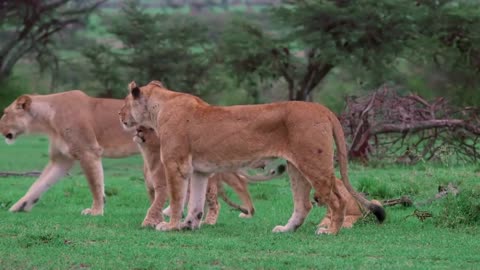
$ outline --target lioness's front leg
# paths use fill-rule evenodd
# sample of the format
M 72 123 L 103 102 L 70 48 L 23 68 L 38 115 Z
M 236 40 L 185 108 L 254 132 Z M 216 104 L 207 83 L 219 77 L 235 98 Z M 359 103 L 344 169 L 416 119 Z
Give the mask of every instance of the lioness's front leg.
M 91 208 L 84 209 L 82 212 L 83 215 L 103 215 L 104 201 L 104 179 L 102 163 L 100 158 L 94 155 L 84 154 L 80 160 L 80 164 L 88 181 L 89 187 L 93 196 L 93 203 Z
M 190 184 L 190 197 L 188 207 L 188 214 L 181 226 L 182 229 L 195 229 L 199 228 L 201 223 L 205 201 L 205 196 L 207 188 L 208 182 L 208 175 L 194 172 L 191 179 Z
M 156 227 L 157 230 L 164 231 L 176 230 L 180 229 L 180 222 L 182 215 L 183 202 L 184 200 L 188 182 L 191 174 L 191 169 L 190 162 L 187 161 L 183 162 L 178 162 L 172 159 L 164 158 L 168 161 L 164 162 L 165 174 L 167 181 L 167 185 L 169 193 L 170 201 L 170 205 L 171 213 L 169 222 L 163 222 L 159 223 Z
M 150 226 L 155 226 L 163 221 L 162 209 L 166 201 L 167 197 L 167 186 L 165 176 L 163 170 L 154 169 L 152 172 L 145 174 L 145 181 L 150 183 L 149 185 L 153 192 L 153 197 L 151 201 L 151 205 L 147 212 L 147 214 L 142 224 L 143 227 Z M 161 167 L 161 164 L 156 165 Z
M 74 164 L 74 160 L 64 157 L 56 157 L 51 159 L 49 163 L 45 168 L 38 179 L 31 186 L 26 194 L 8 210 L 12 212 L 30 211 L 41 196 L 41 195 L 68 173 L 68 172 Z

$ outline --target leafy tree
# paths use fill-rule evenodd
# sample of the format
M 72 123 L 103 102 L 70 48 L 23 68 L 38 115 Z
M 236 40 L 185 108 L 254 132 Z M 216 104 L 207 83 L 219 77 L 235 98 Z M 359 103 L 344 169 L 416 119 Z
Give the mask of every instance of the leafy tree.
M 62 0 L 28 1 L 0 1 L 0 80 L 4 79 L 10 75 L 15 64 L 23 57 L 29 54 L 33 54 L 39 62 L 44 65 L 51 64 L 56 58 L 56 54 L 52 47 L 54 42 L 54 36 L 58 33 L 76 24 L 82 23 L 86 16 L 105 1 L 89 1 Z
M 214 55 L 215 51 L 215 43 L 210 38 L 208 29 L 198 18 L 179 14 L 170 15 L 166 14 L 150 14 L 143 10 L 137 2 L 133 1 L 124 6 L 120 15 L 113 18 L 113 23 L 110 31 L 123 45 L 116 50 L 117 60 L 117 66 L 123 66 L 127 68 L 127 72 L 132 79 L 145 82 L 155 79 L 160 80 L 165 83 L 168 87 L 197 94 L 203 94 L 204 88 L 202 87 L 208 80 L 209 73 L 216 62 Z
M 388 66 L 414 37 L 417 30 L 413 20 L 420 11 L 413 1 L 395 0 L 380 1 L 370 0 L 348 1 L 314 0 L 316 1 L 294 1 L 290 4 L 285 4 L 272 10 L 271 15 L 277 27 L 274 31 L 266 32 L 260 27 L 248 22 L 234 22 L 225 37 L 224 48 L 226 59 L 232 66 L 234 71 L 240 76 L 250 74 L 264 77 L 283 78 L 287 83 L 290 100 L 306 100 L 311 93 L 328 74 L 336 67 L 355 65 L 365 68 L 377 69 Z M 239 45 L 240 39 L 247 41 Z
M 108 46 L 104 44 L 93 44 L 86 47 L 83 51 L 83 56 L 87 59 L 90 66 L 90 72 L 99 83 L 99 87 L 89 86 L 98 89 L 95 89 L 99 96 L 110 97 L 116 97 L 120 98 L 125 96 L 125 91 L 119 91 L 121 90 L 125 90 L 125 82 L 122 82 L 121 73 L 122 75 L 123 68 L 117 65 L 117 59 L 112 49 Z
M 417 1 L 418 5 L 426 9 L 428 15 L 423 18 L 419 23 L 423 39 L 416 44 L 416 48 L 421 51 L 424 56 L 429 58 L 430 62 L 433 64 L 429 71 L 441 78 L 443 83 L 434 85 L 440 95 L 450 96 L 458 103 L 462 103 L 472 105 L 480 103 L 480 94 L 478 90 L 480 83 L 480 34 L 477 29 L 480 29 L 480 3 L 473 1 L 456 1 L 452 0 L 434 1 L 424 1 Z

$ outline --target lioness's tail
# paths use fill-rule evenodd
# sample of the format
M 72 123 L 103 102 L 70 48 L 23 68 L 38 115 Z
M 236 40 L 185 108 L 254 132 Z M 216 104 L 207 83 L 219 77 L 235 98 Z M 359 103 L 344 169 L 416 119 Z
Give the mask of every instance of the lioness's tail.
M 333 130 L 333 134 L 335 141 L 337 149 L 341 178 L 346 188 L 352 195 L 361 205 L 373 213 L 377 218 L 380 223 L 383 222 L 386 217 L 386 213 L 382 206 L 373 203 L 369 201 L 360 194 L 354 190 L 350 183 L 348 176 L 348 161 L 346 145 L 344 134 L 342 127 L 337 117 L 332 113 L 331 114 L 330 119 L 332 124 Z
M 245 171 L 239 170 L 238 173 L 239 175 L 244 177 L 245 178 L 251 183 L 268 181 L 276 177 L 281 175 L 285 172 L 286 168 L 285 164 L 280 164 L 275 170 L 271 170 L 268 174 L 264 175 L 265 174 L 251 175 L 247 174 Z

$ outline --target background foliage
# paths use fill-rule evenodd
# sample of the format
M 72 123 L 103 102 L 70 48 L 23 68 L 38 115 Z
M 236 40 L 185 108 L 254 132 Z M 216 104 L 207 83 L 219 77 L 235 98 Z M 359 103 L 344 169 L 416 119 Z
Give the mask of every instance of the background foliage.
M 6 5 L 0 12 L 10 15 L 0 22 L 0 35 L 7 38 L 1 39 L 0 48 L 6 48 L 11 40 L 20 39 L 22 32 L 30 25 L 38 31 L 46 28 L 45 22 L 54 23 L 72 18 L 53 31 L 43 43 L 27 37 L 22 42 L 32 44 L 32 50 L 22 54 L 9 71 L 0 76 L 0 83 L 12 86 L 10 76 L 26 84 L 21 91 L 42 93 L 62 91 L 74 88 L 83 89 L 92 95 L 122 97 L 127 83 L 131 80 L 146 82 L 154 79 L 161 80 L 170 88 L 196 94 L 218 104 L 259 103 L 285 99 L 312 100 L 324 103 L 338 112 L 343 108 L 343 99 L 346 94 L 360 95 L 388 82 L 403 86 L 406 92 L 415 92 L 428 98 L 439 96 L 451 97 L 455 103 L 462 105 L 476 105 L 480 100 L 478 88 L 480 65 L 479 41 L 480 5 L 475 1 L 450 0 L 386 1 L 362 0 L 244 1 L 88 1 L 79 6 L 76 1 L 57 1 L 43 1 L 49 8 L 47 13 L 33 14 L 42 19 L 27 20 L 31 14 L 23 11 L 36 8 L 27 2 L 20 1 L 15 5 Z M 0 51 L 0 61 L 8 58 L 5 49 Z M 4 97 L 11 87 L 1 87 L 0 94 Z

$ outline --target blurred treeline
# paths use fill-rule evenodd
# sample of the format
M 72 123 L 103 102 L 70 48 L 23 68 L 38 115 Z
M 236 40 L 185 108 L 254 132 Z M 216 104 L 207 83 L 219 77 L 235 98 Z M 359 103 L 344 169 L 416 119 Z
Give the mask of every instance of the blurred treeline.
M 141 84 L 160 79 L 171 89 L 193 93 L 215 104 L 259 103 L 280 100 L 311 100 L 321 102 L 339 112 L 343 107 L 345 95 L 362 95 L 386 83 L 396 84 L 403 91 L 417 93 L 427 98 L 446 96 L 459 105 L 480 105 L 480 2 L 465 0 L 368 0 L 228 1 L 104 1 L 48 0 L 44 1 L 0 1 L 0 108 L 22 93 L 48 93 L 80 88 L 91 95 L 121 98 L 125 96 L 127 83 L 134 80 Z

